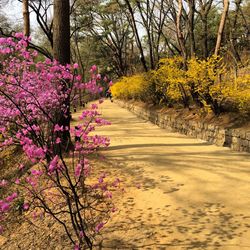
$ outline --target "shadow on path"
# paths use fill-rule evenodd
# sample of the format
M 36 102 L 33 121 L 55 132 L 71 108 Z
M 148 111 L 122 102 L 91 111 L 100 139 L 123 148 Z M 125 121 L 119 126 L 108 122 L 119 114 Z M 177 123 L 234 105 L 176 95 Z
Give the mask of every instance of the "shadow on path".
M 109 225 L 103 232 L 103 249 L 170 249 L 229 250 L 250 249 L 250 216 L 249 212 L 250 196 L 250 154 L 233 152 L 228 149 L 214 146 L 209 143 L 182 135 L 170 132 L 137 118 L 136 116 L 114 104 L 107 103 L 102 108 L 104 117 L 113 123 L 110 127 L 102 128 L 101 133 L 111 137 L 111 146 L 102 152 L 110 163 L 114 163 L 114 167 L 110 167 L 111 173 L 115 168 L 126 182 L 127 192 L 120 199 L 119 212 L 111 221 Z M 135 188 L 140 183 L 140 189 Z
M 119 235 L 112 240 L 108 240 L 104 243 L 103 248 L 108 249 L 170 249 L 170 247 L 179 247 L 177 249 L 211 249 L 215 250 L 220 249 L 225 249 L 226 246 L 235 249 L 245 248 L 250 250 L 250 245 L 246 246 L 238 244 L 227 244 L 228 240 L 233 240 L 234 238 L 241 237 L 243 233 L 250 230 L 249 218 L 241 214 L 234 214 L 226 212 L 224 205 L 217 203 L 206 203 L 200 207 L 192 207 L 189 211 L 183 207 L 174 208 L 174 216 L 171 215 L 172 205 L 166 205 L 165 209 L 157 211 L 155 214 L 150 213 L 151 207 L 147 208 L 149 212 L 146 220 L 142 219 L 145 212 L 142 208 L 135 210 L 133 205 L 135 201 L 131 197 L 124 205 L 127 211 L 127 216 L 123 218 L 123 221 L 115 224 L 112 228 L 106 231 L 103 237 L 107 236 L 109 239 L 111 234 Z

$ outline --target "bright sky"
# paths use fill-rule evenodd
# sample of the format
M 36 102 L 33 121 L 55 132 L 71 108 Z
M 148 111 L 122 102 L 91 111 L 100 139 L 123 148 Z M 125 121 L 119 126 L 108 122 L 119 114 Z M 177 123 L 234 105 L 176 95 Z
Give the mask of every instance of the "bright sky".
M 14 23 L 18 24 L 22 24 L 23 21 L 22 16 L 22 3 L 16 0 L 8 0 L 10 1 L 4 0 L 0 0 L 0 2 L 3 6 L 2 11 L 3 9 L 4 14 Z M 30 16 L 31 24 L 31 28 L 34 28 L 37 24 L 35 15 L 32 12 Z M 4 3 L 8 2 L 8 4 L 6 4 Z
M 10 0 L 8 4 L 3 5 L 3 11 L 8 18 L 15 22 L 22 22 L 22 4 L 19 2 L 15 0 Z M 5 0 L 0 0 L 0 2 L 5 2 Z

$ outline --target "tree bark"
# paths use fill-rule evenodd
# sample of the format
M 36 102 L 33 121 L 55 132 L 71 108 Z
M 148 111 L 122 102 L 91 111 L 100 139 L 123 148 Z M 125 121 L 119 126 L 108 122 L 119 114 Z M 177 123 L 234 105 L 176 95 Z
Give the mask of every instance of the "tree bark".
M 65 65 L 70 63 L 70 5 L 69 0 L 54 0 L 54 8 L 53 31 L 53 53 L 54 59 L 58 61 L 60 64 Z M 66 111 L 60 111 L 58 124 L 61 126 L 70 128 L 70 121 L 71 117 L 70 110 L 70 95 L 64 100 L 64 104 L 66 107 Z M 67 151 L 73 147 L 70 136 L 69 130 L 65 129 L 62 134 L 61 137 L 63 143 L 61 144 L 64 146 L 64 150 Z M 67 82 L 63 82 L 63 90 L 66 94 L 69 86 Z
M 199 0 L 200 9 L 201 10 L 197 11 L 201 18 L 202 24 L 202 54 L 204 59 L 205 59 L 209 56 L 208 49 L 208 15 L 212 5 L 213 1 L 214 0 L 202 1 L 204 0 Z
M 34 12 L 36 16 L 36 20 L 41 29 L 44 33 L 48 40 L 51 46 L 52 49 L 53 47 L 53 36 L 52 32 L 53 26 L 53 19 L 50 23 L 48 22 L 49 18 L 49 10 L 51 5 L 52 7 L 52 0 L 25 0 L 28 1 L 29 7 L 30 8 L 32 12 Z M 21 2 L 24 0 L 19 0 L 17 1 Z
M 217 40 L 214 54 L 217 55 L 219 54 L 219 52 L 221 45 L 222 37 L 224 29 L 227 16 L 229 7 L 229 0 L 225 0 L 223 1 L 224 5 L 224 6 L 221 18 L 219 27 L 217 36 Z
M 29 36 L 30 34 L 30 25 L 29 10 L 28 0 L 23 0 L 23 25 L 24 23 L 23 28 L 23 32 L 25 36 Z
M 186 62 L 187 56 L 184 40 L 183 34 L 181 30 L 181 18 L 183 9 L 183 5 L 182 0 L 178 0 L 178 11 L 176 20 L 177 36 L 178 42 L 180 46 L 181 52 L 184 59 Z
M 188 0 L 189 11 L 188 15 L 189 25 L 189 32 L 190 48 L 190 54 L 192 58 L 195 54 L 195 44 L 194 27 L 194 21 L 195 5 L 195 0 Z
M 235 0 L 235 4 L 236 6 L 234 18 L 232 26 L 230 32 L 230 38 L 232 50 L 232 52 L 237 62 L 238 62 L 243 66 L 240 56 L 237 49 L 237 37 L 236 33 L 237 27 L 238 16 L 240 11 L 240 6 L 242 2 L 242 0 Z
M 209 55 L 208 50 L 208 27 L 207 16 L 206 14 L 203 18 L 202 16 L 202 22 L 203 32 L 202 36 L 203 52 L 203 57 L 205 60 L 208 56 Z
M 54 0 L 54 9 L 53 30 L 53 51 L 54 59 L 55 59 L 61 64 L 65 65 L 70 63 L 70 5 L 69 0 Z
M 154 36 L 152 28 L 152 16 L 154 9 L 155 4 L 155 0 L 154 0 L 152 4 L 154 6 L 150 6 L 150 4 L 149 0 L 148 0 L 145 2 L 146 6 L 142 6 L 140 2 L 141 1 L 136 0 L 136 4 L 138 8 L 140 15 L 142 19 L 142 22 L 146 31 L 147 35 L 147 41 L 149 49 L 150 67 L 152 69 L 156 68 L 155 67 L 154 45 Z
M 131 19 L 131 25 L 136 39 L 136 43 L 139 49 L 140 53 L 140 59 L 143 67 L 146 72 L 148 71 L 148 69 L 145 58 L 142 46 L 139 35 L 138 30 L 136 26 L 136 23 L 133 10 L 129 0 L 125 0 L 127 7 L 128 7 Z M 119 1 L 118 2 L 120 5 Z

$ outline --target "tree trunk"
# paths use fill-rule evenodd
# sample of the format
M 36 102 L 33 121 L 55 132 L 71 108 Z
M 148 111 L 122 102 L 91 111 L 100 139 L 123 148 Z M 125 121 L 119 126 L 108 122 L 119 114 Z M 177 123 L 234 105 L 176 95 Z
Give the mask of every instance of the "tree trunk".
M 54 59 L 57 60 L 60 64 L 65 65 L 70 63 L 70 5 L 69 0 L 54 0 L 54 8 L 53 31 L 53 51 Z M 66 111 L 60 111 L 58 124 L 61 126 L 70 128 L 70 120 L 71 116 L 70 111 L 70 95 L 65 99 L 64 104 L 66 107 Z M 72 143 L 70 138 L 70 134 L 69 130 L 64 130 L 61 137 L 64 146 L 64 150 L 68 151 L 68 149 L 72 148 Z M 67 83 L 63 82 L 64 87 L 62 91 L 67 92 L 68 88 Z
M 139 35 L 138 30 L 136 26 L 136 23 L 133 10 L 131 5 L 129 1 L 130 0 L 125 0 L 126 3 L 128 7 L 131 18 L 131 25 L 136 39 L 136 43 L 139 49 L 140 53 L 140 59 L 143 67 L 146 72 L 148 71 L 148 69 L 144 55 L 143 49 L 142 46 Z
M 208 29 L 207 14 L 206 16 L 202 18 L 202 22 L 203 30 L 202 39 L 203 49 L 202 47 L 203 51 L 203 57 L 205 60 L 208 56 Z
M 23 28 L 23 32 L 25 36 L 29 36 L 30 34 L 30 24 L 29 11 L 28 0 L 23 0 L 23 25 L 24 23 Z
M 154 55 L 153 44 L 152 40 L 151 33 L 148 29 L 147 31 L 148 41 L 149 50 L 150 60 L 150 69 L 154 69 L 155 68 Z
M 194 27 L 194 21 L 195 5 L 195 0 L 188 0 L 189 10 L 188 18 L 189 22 L 189 32 L 190 48 L 190 54 L 192 58 L 195 54 L 195 44 Z
M 205 59 L 209 56 L 208 47 L 208 16 L 210 9 L 211 11 L 211 5 L 212 7 L 213 0 L 204 1 L 202 0 L 198 0 L 200 8 L 199 11 L 197 11 L 200 16 L 202 23 L 202 33 L 201 37 L 202 43 L 202 53 L 203 59 Z
M 178 43 L 179 43 L 182 54 L 183 57 L 185 62 L 186 62 L 187 56 L 184 40 L 184 39 L 181 29 L 181 18 L 183 9 L 183 5 L 182 0 L 178 0 L 178 11 L 176 21 L 177 31 L 177 35 Z
M 237 49 L 237 36 L 236 32 L 237 26 L 238 17 L 240 10 L 240 6 L 242 2 L 242 0 L 235 0 L 236 9 L 235 10 L 235 14 L 232 26 L 230 32 L 230 38 L 232 50 L 233 55 L 238 63 L 239 62 L 242 67 L 243 65 L 243 64 L 241 60 L 240 56 Z M 237 65 L 236 66 L 237 68 Z
M 70 63 L 70 5 L 69 0 L 54 0 L 54 9 L 53 30 L 53 51 L 54 59 L 55 59 L 61 64 L 65 65 Z
M 225 25 L 226 19 L 228 13 L 229 5 L 229 0 L 225 0 L 223 1 L 224 5 L 224 6 L 221 18 L 219 27 L 217 36 L 217 40 L 214 54 L 217 55 L 219 54 L 219 52 L 221 45 L 222 37 Z
M 141 5 L 140 1 L 137 0 L 136 3 L 137 6 L 141 17 L 142 18 L 142 22 L 146 31 L 147 35 L 147 41 L 149 49 L 150 68 L 150 69 L 154 69 L 155 68 L 154 51 L 154 43 L 153 36 L 154 38 L 152 27 L 152 16 L 151 11 L 154 11 L 150 9 L 150 7 L 149 0 L 146 1 L 146 7 Z

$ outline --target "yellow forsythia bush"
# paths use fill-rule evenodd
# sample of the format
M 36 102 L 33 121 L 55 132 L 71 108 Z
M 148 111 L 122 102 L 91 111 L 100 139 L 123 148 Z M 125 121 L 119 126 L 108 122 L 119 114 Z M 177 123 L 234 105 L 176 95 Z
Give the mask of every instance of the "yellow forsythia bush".
M 152 76 L 151 81 L 154 81 L 156 84 L 156 91 L 161 92 L 163 97 L 165 98 L 165 101 L 172 102 L 177 102 L 181 100 L 182 94 L 180 86 L 187 87 L 185 74 L 185 70 L 183 68 L 183 59 L 180 57 L 175 57 L 173 58 L 164 58 L 160 60 L 159 64 L 159 68 L 156 70 L 151 71 Z
M 201 95 L 207 93 L 208 93 L 212 96 L 218 97 L 219 92 L 220 94 L 221 87 L 219 79 L 219 76 L 224 74 L 225 72 L 225 67 L 223 63 L 222 64 L 222 59 L 217 56 L 213 56 L 206 60 L 198 60 L 200 59 L 193 58 L 188 61 L 188 69 L 186 73 L 188 82 L 193 83 L 196 91 L 198 91 Z
M 250 74 L 246 74 L 243 76 L 241 76 L 237 78 L 231 92 L 230 93 L 230 98 L 235 102 L 238 107 L 240 111 L 245 112 L 250 112 Z
M 128 77 L 123 77 L 118 81 L 111 87 L 111 91 L 113 96 L 118 98 L 125 99 L 136 99 L 145 100 L 146 102 L 146 98 L 149 93 L 148 92 L 150 85 L 149 80 L 148 82 L 145 74 L 138 74 Z
M 180 103 L 184 104 L 185 99 L 193 102 L 202 106 L 207 110 L 212 110 L 215 114 L 219 114 L 224 107 L 226 103 L 232 103 L 233 106 L 244 111 L 250 111 L 250 74 L 244 74 L 235 81 L 227 71 L 222 59 L 216 56 L 212 56 L 206 60 L 200 60 L 196 58 L 189 59 L 185 65 L 182 57 L 164 58 L 160 60 L 158 68 L 143 74 L 138 74 L 128 77 L 123 77 L 114 84 L 111 89 L 113 95 L 118 98 L 125 99 L 137 99 L 147 102 L 170 104 Z M 230 104 L 228 108 L 230 109 Z
M 206 60 L 200 60 L 196 58 L 192 58 L 188 61 L 187 66 L 188 68 L 186 74 L 188 82 L 193 92 L 191 94 L 195 92 L 199 95 L 199 100 L 209 112 L 211 110 L 215 113 L 220 113 L 222 101 L 226 98 L 223 93 L 223 88 L 225 83 L 220 80 L 220 76 L 222 76 L 225 72 L 225 67 L 223 63 L 221 58 L 217 56 L 212 56 Z

